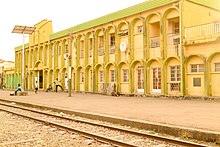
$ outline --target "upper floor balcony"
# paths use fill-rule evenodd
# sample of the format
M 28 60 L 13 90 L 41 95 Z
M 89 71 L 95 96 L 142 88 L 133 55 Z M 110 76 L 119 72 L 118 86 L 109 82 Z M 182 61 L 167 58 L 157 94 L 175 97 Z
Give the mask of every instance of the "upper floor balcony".
M 220 36 L 220 22 L 211 22 L 213 23 L 204 24 L 196 26 L 186 28 L 185 31 L 185 44 L 201 43 L 206 42 L 217 40 Z
M 180 50 L 180 35 L 178 34 L 168 34 L 167 39 L 167 56 L 180 56 L 181 51 Z
M 161 56 L 160 51 L 160 37 L 151 37 L 150 40 L 150 53 L 149 51 L 150 55 L 150 58 L 160 57 Z

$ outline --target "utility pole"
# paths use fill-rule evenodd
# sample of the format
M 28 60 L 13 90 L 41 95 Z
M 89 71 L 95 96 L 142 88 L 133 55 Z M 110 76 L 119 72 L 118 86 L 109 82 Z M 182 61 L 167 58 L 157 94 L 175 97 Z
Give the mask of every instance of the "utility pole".
M 69 62 L 68 60 L 69 66 L 69 68 L 68 71 L 69 69 L 68 74 L 68 96 L 71 97 L 72 81 L 71 83 L 72 79 L 72 61 L 71 63 L 72 55 L 72 30 L 69 31 L 70 41 L 69 40 L 70 44 L 70 48 L 68 58 Z
M 27 26 L 23 26 L 15 25 L 14 30 L 13 28 L 12 33 L 16 33 L 24 35 L 23 36 L 22 52 L 22 64 L 21 62 L 22 68 L 22 74 L 21 72 L 22 76 L 22 79 L 21 84 L 25 91 L 25 87 L 24 82 L 25 81 L 24 76 L 24 71 L 25 67 L 24 69 L 25 64 L 24 61 L 25 57 L 23 56 L 25 56 L 24 52 L 25 46 L 25 34 L 29 34 L 30 35 L 35 31 L 35 27 Z

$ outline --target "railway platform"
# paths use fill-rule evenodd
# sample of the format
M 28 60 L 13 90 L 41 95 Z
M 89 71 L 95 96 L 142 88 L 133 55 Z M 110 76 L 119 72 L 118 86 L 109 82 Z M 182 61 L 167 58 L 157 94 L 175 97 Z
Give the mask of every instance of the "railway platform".
M 132 122 L 136 122 L 165 127 L 166 132 L 169 128 L 169 131 L 180 131 L 177 129 L 191 130 L 199 136 L 204 136 L 205 138 L 211 134 L 215 134 L 215 141 L 220 142 L 220 101 L 204 100 L 187 100 L 165 99 L 158 98 L 140 97 L 126 97 L 122 96 L 118 97 L 109 96 L 93 94 L 72 93 L 72 97 L 68 97 L 68 93 L 57 92 L 43 92 L 41 91 L 37 94 L 31 91 L 28 92 L 28 96 L 9 96 L 11 91 L 5 90 L 0 90 L 0 99 L 33 104 L 37 105 L 53 107 L 86 114 L 101 116 L 115 119 L 124 120 L 122 119 Z M 190 136 L 190 132 L 184 133 L 188 136 L 186 137 Z M 203 140 L 208 140 L 206 139 L 200 139 Z

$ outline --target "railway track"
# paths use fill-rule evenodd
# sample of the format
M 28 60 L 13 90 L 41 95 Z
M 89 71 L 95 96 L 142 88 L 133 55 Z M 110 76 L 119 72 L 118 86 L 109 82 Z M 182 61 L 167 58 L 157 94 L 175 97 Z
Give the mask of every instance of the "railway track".
M 157 144 L 165 144 L 165 146 L 182 146 L 201 147 L 205 147 L 206 145 L 185 141 L 174 139 L 169 138 L 145 133 L 138 131 L 134 131 L 134 130 L 121 127 L 117 127 L 112 125 L 108 125 L 90 121 L 79 119 L 74 118 L 70 116 L 65 116 L 65 114 L 45 111 L 35 109 L 18 105 L 0 102 L 0 110 L 33 120 L 49 125 L 54 126 L 61 129 L 77 133 L 87 137 L 92 138 L 97 141 L 113 145 L 114 146 L 124 146 L 129 147 L 146 146 L 150 146 L 150 143 L 154 143 L 155 141 L 160 142 Z

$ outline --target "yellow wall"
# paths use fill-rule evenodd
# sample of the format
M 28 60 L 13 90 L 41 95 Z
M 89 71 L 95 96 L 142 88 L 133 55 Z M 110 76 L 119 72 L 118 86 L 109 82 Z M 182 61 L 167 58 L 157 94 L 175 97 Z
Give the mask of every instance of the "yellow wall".
M 29 36 L 29 44 L 30 46 L 41 43 L 45 42 L 49 40 L 49 35 L 53 33 L 52 28 L 52 21 L 44 20 L 40 22 L 33 26 L 35 27 L 36 27 L 36 28 L 32 35 Z
M 204 6 L 193 3 L 190 2 L 185 0 L 184 3 L 183 20 L 184 26 L 186 27 L 195 26 L 201 24 L 212 23 L 210 22 L 220 21 L 220 16 L 219 18 L 220 13 L 219 11 L 212 9 L 209 8 Z
M 210 55 L 216 52 L 219 52 L 220 50 L 220 42 L 209 42 L 207 43 L 196 44 L 194 45 L 186 46 L 186 56 L 194 55 L 196 54 L 203 55 L 203 56 L 208 58 Z

